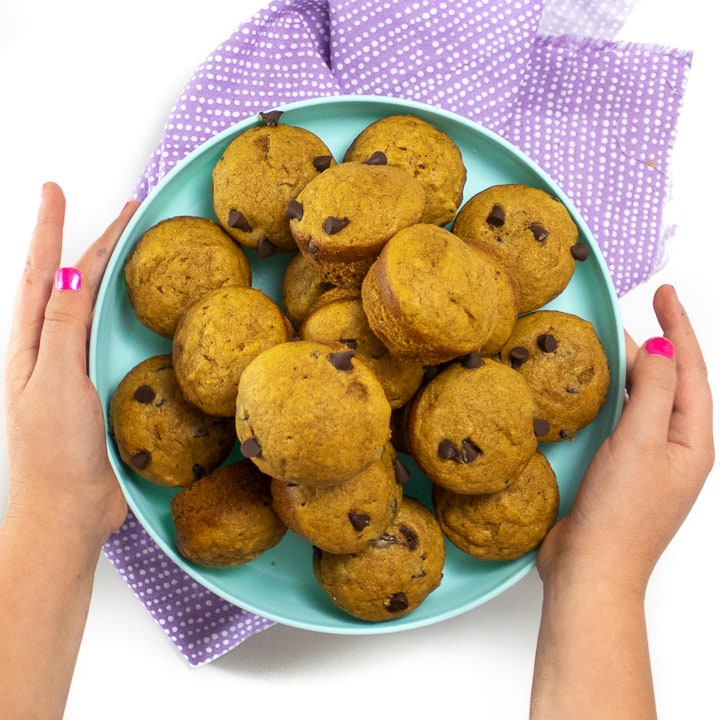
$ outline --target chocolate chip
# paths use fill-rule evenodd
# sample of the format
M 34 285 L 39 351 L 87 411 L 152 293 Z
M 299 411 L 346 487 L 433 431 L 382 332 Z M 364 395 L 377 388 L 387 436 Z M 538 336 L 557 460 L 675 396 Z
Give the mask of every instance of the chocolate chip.
M 407 482 L 410 478 L 410 474 L 409 470 L 404 466 L 400 460 L 396 457 L 393 461 L 393 465 L 395 474 L 396 482 L 399 484 L 403 484 Z
M 130 464 L 134 467 L 139 470 L 144 470 L 148 465 L 151 459 L 151 455 L 150 451 L 142 449 L 130 458 Z
M 323 222 L 323 229 L 328 235 L 332 235 L 338 233 L 348 225 L 350 221 L 347 217 L 339 218 L 330 216 Z
M 551 334 L 545 333 L 538 336 L 537 341 L 537 345 L 542 351 L 547 353 L 554 352 L 557 348 L 558 343 L 556 338 Z
M 346 338 L 348 339 L 341 338 L 339 341 L 343 344 L 347 346 L 351 349 L 356 350 L 358 346 L 358 343 L 356 339 L 350 338 Z
M 479 457 L 483 455 L 483 451 L 468 437 L 463 440 L 461 444 L 461 458 L 463 463 L 471 463 Z
M 389 612 L 401 612 L 408 609 L 409 605 L 409 602 L 405 593 L 401 592 L 395 593 L 385 600 L 384 605 Z
M 330 362 L 336 369 L 344 371 L 349 371 L 353 369 L 352 360 L 356 353 L 354 349 L 347 349 L 349 350 L 328 353 L 327 357 Z
M 511 366 L 516 369 L 519 367 L 529 359 L 530 354 L 528 349 L 524 347 L 520 346 L 515 346 L 510 350 L 509 357 L 511 362 Z
M 156 395 L 154 389 L 147 385 L 140 385 L 135 391 L 133 396 L 135 400 L 139 403 L 143 404 L 147 404 L 151 403 L 154 399 Z
M 548 238 L 549 233 L 544 227 L 538 224 L 531 224 L 528 229 L 532 232 L 535 240 L 540 243 L 544 242 Z
M 259 239 L 257 249 L 257 253 L 260 258 L 267 258 L 273 255 L 277 251 L 277 246 L 265 236 L 264 236 Z
M 573 258 L 576 260 L 581 262 L 587 260 L 590 254 L 590 250 L 587 244 L 578 242 L 573 245 L 570 249 Z
M 261 455 L 262 449 L 258 440 L 254 437 L 251 437 L 241 442 L 240 448 L 242 455 L 248 458 L 257 457 Z
M 417 549 L 419 543 L 419 539 L 417 533 L 411 528 L 405 525 L 401 525 L 399 528 L 399 531 L 403 538 L 404 542 L 408 549 L 413 550 Z
M 320 172 L 328 169 L 331 165 L 333 159 L 331 155 L 324 155 L 313 158 L 312 163 L 316 170 Z
M 376 151 L 371 154 L 369 158 L 365 160 L 362 164 L 371 165 L 388 165 L 387 156 L 381 151 Z
M 192 468 L 194 480 L 198 480 L 203 477 L 207 474 L 205 467 L 199 464 L 194 464 Z
M 438 447 L 438 455 L 441 459 L 450 460 L 456 459 L 459 455 L 459 450 L 451 440 L 447 439 L 440 440 Z
M 262 121 L 265 122 L 268 127 L 277 127 L 279 123 L 280 119 L 283 114 L 283 111 L 274 110 L 276 111 L 263 112 L 259 112 L 259 116 Z
M 550 430 L 550 424 L 547 420 L 543 419 L 535 419 L 533 423 L 533 428 L 535 436 L 540 437 L 546 436 Z
M 489 214 L 486 219 L 486 221 L 490 226 L 495 227 L 500 227 L 504 225 L 505 221 L 505 213 L 502 207 L 496 204 L 492 208 Z
M 461 364 L 464 368 L 471 369 L 475 369 L 480 367 L 484 365 L 484 361 L 482 357 L 479 353 L 475 352 L 471 352 L 462 359 Z
M 359 532 L 365 528 L 369 525 L 371 519 L 369 515 L 365 513 L 361 513 L 349 512 L 348 517 L 354 529 Z
M 320 252 L 320 248 L 315 240 L 310 239 L 308 243 L 308 250 L 309 254 L 313 257 L 317 257 Z
M 423 382 L 429 382 L 438 376 L 440 372 L 441 368 L 439 365 L 428 365 L 423 367 Z
M 295 200 L 291 200 L 285 207 L 285 217 L 289 219 L 300 220 L 302 219 L 304 211 L 303 205 L 299 201 Z
M 232 228 L 240 230 L 243 232 L 250 232 L 251 228 L 245 216 L 239 211 L 235 209 L 229 210 L 228 219 L 228 226 Z

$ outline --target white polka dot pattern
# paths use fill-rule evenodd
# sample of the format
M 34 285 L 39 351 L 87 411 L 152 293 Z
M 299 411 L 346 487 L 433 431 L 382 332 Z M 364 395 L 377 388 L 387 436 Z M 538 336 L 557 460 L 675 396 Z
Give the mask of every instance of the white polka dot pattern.
M 618 295 L 651 276 L 663 254 L 663 206 L 668 187 L 670 153 L 692 54 L 666 48 L 609 41 L 632 5 L 632 0 L 310 0 L 275 0 L 241 26 L 199 66 L 170 113 L 161 142 L 141 177 L 134 195 L 141 199 L 191 150 L 237 121 L 294 100 L 340 94 L 390 95 L 428 103 L 476 120 L 522 149 L 550 174 L 571 198 L 594 234 L 609 265 Z M 186 659 L 193 665 L 208 662 L 272 623 L 221 601 L 185 576 L 154 544 L 132 516 L 105 550 L 108 557 Z

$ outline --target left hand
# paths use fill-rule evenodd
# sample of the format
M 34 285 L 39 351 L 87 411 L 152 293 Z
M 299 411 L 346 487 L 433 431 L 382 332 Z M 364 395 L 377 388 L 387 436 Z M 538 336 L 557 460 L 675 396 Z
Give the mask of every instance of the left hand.
M 116 242 L 140 203 L 130 202 L 96 242 L 84 254 L 70 275 L 81 283 L 77 289 L 63 289 L 54 282 L 61 261 L 65 198 L 59 186 L 48 182 L 44 187 L 36 226 L 31 241 L 26 265 L 17 295 L 9 344 L 6 371 L 7 448 L 9 472 L 9 494 L 6 520 L 29 519 L 40 522 L 50 530 L 59 527 L 80 533 L 86 541 L 101 546 L 126 518 L 127 506 L 107 456 L 105 419 L 101 402 L 87 373 L 87 349 L 93 308 L 99 285 Z

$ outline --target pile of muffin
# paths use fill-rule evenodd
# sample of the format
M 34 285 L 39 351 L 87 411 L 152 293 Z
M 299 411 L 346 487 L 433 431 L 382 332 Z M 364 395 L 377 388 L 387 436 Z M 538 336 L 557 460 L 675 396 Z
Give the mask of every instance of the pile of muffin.
M 172 352 L 143 360 L 121 380 L 110 402 L 110 429 L 122 460 L 143 479 L 179 489 L 170 504 L 179 551 L 191 561 L 214 567 L 239 566 L 275 546 L 289 529 L 312 543 L 314 576 L 335 604 L 354 617 L 370 621 L 390 620 L 413 611 L 442 581 L 446 539 L 478 560 L 515 559 L 538 546 L 557 518 L 559 495 L 555 474 L 539 443 L 567 441 L 594 419 L 605 401 L 610 379 L 607 358 L 592 324 L 576 315 L 542 308 L 565 289 L 576 267 L 589 253 L 566 206 L 543 190 L 520 184 L 489 186 L 462 204 L 467 172 L 459 149 L 449 136 L 419 117 L 402 114 L 383 118 L 362 129 L 338 162 L 320 137 L 305 129 L 282 122 L 282 112 L 262 113 L 257 125 L 237 135 L 227 146 L 212 172 L 212 197 L 217 220 L 188 216 L 169 217 L 146 231 L 126 260 L 125 279 L 129 301 L 141 323 L 172 341 Z M 281 297 L 275 300 L 252 285 L 251 252 L 263 263 L 283 257 Z M 411 496 L 410 465 L 414 462 L 433 485 L 431 509 Z

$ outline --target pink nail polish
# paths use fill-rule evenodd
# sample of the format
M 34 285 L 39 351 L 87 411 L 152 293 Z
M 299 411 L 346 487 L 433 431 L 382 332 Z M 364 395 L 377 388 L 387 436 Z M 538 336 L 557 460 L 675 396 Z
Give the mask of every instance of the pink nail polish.
M 76 291 L 80 289 L 82 284 L 82 277 L 80 271 L 71 267 L 62 267 L 57 270 L 54 277 L 54 288 L 58 291 L 62 291 L 67 290 Z
M 663 337 L 655 337 L 648 340 L 645 344 L 645 350 L 648 354 L 655 355 L 660 355 L 669 359 L 673 359 L 675 352 L 674 346 L 672 342 Z

